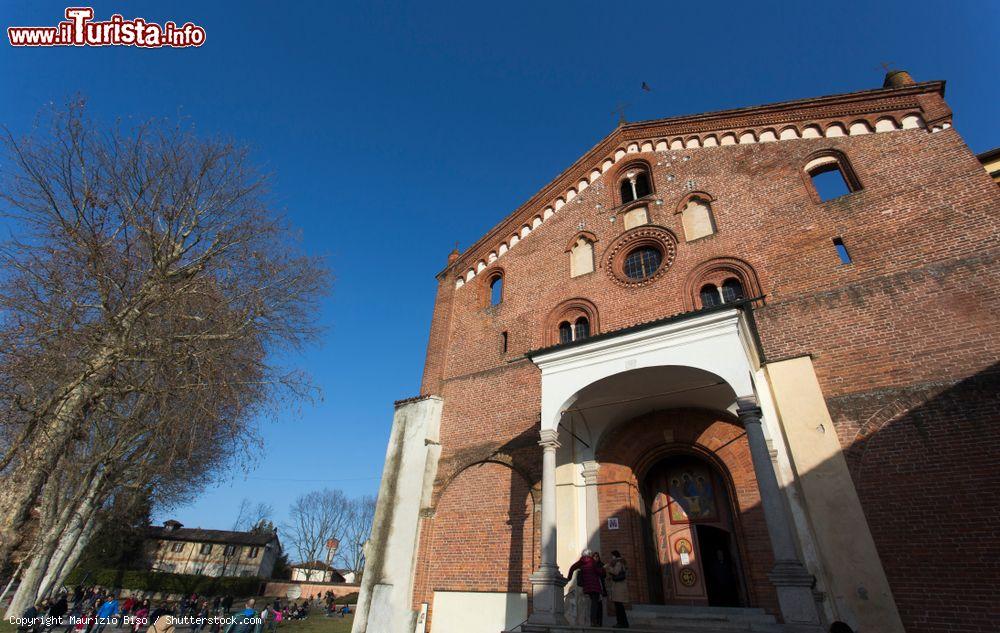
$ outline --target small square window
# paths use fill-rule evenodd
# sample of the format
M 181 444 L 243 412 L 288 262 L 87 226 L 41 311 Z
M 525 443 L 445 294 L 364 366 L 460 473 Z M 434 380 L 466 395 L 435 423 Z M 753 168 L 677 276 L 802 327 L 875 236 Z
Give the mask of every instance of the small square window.
M 201 545 L 200 549 L 200 553 L 204 555 L 210 554 L 212 550 L 212 545 L 207 543 L 205 543 Z
M 171 545 L 171 551 L 177 553 L 175 552 L 179 552 L 183 551 L 184 545 L 184 543 L 180 542 L 176 542 Z

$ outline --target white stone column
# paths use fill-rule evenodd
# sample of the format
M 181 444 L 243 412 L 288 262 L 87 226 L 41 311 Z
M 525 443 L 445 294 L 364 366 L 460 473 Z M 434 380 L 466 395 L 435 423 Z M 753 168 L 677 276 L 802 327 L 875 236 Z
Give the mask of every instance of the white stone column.
M 763 512 L 775 559 L 775 564 L 769 577 L 776 590 L 783 619 L 787 624 L 801 624 L 820 625 L 821 621 L 812 591 L 815 580 L 800 560 L 792 531 L 790 518 L 787 513 L 762 427 L 762 413 L 754 398 L 739 398 L 738 418 L 745 429 L 758 485 Z
M 567 582 L 559 571 L 557 564 L 556 491 L 556 452 L 559 446 L 557 430 L 543 428 L 540 432 L 541 439 L 539 443 L 543 448 L 542 492 L 541 515 L 541 557 L 539 568 L 529 577 L 532 584 L 532 611 L 527 622 L 534 624 L 565 624 L 563 588 Z
M 598 490 L 597 486 L 598 480 L 599 463 L 595 461 L 584 461 L 582 474 L 585 485 L 585 523 L 587 534 L 587 548 L 599 552 L 601 548 Z

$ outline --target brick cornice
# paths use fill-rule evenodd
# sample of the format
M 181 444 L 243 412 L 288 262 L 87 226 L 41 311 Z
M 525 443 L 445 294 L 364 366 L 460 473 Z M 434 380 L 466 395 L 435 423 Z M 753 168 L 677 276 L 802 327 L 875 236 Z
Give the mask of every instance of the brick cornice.
M 896 88 L 883 88 L 781 102 L 713 112 L 628 123 L 618 127 L 584 154 L 552 181 L 491 229 L 437 275 L 439 279 L 450 278 L 460 271 L 475 267 L 499 243 L 504 243 L 508 236 L 517 233 L 520 227 L 564 195 L 593 169 L 600 169 L 601 163 L 623 146 L 660 137 L 774 127 L 778 133 L 782 124 L 802 123 L 910 110 L 925 112 L 920 97 L 929 95 L 944 96 L 945 81 L 932 81 Z

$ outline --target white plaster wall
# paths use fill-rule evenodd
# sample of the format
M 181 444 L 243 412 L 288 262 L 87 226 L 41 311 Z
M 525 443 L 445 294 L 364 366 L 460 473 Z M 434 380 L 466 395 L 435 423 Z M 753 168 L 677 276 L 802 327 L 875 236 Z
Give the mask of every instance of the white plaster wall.
M 398 405 L 394 416 L 378 498 L 371 540 L 366 553 L 366 572 L 363 577 L 352 633 L 412 633 L 415 613 L 411 608 L 413 569 L 418 540 L 419 512 L 436 473 L 442 400 L 436 396 Z M 422 472 L 423 477 L 413 475 Z
M 707 202 L 700 199 L 695 199 L 688 202 L 682 213 L 682 226 L 684 230 L 686 241 L 691 241 L 715 233 L 714 226 L 711 215 L 711 210 L 710 206 Z
M 647 207 L 643 206 L 629 210 L 624 216 L 624 225 L 626 230 L 628 230 L 648 223 Z
M 575 471 L 580 467 L 568 459 L 558 465 L 556 471 L 557 487 L 556 491 L 557 503 L 557 564 L 564 575 L 571 564 L 577 560 L 580 551 L 584 546 L 580 544 L 579 531 L 578 488 L 575 481 Z M 566 451 L 565 443 L 560 452 Z
M 816 549 L 826 575 L 827 588 L 836 616 L 857 630 L 901 633 L 903 629 L 896 606 L 831 418 L 810 358 L 802 357 L 767 364 L 767 375 L 795 479 L 802 491 L 801 502 L 814 534 Z
M 495 633 L 512 629 L 527 620 L 527 593 L 451 592 L 439 591 L 434 593 L 432 613 L 432 628 L 434 633 Z
M 572 405 L 572 398 L 583 388 L 599 380 L 624 371 L 657 366 L 688 366 L 714 373 L 727 382 L 738 397 L 752 395 L 751 370 L 740 334 L 738 310 L 732 309 L 654 327 L 608 339 L 599 340 L 566 349 L 557 349 L 532 358 L 542 371 L 542 408 L 541 425 L 543 429 L 557 429 L 563 408 Z

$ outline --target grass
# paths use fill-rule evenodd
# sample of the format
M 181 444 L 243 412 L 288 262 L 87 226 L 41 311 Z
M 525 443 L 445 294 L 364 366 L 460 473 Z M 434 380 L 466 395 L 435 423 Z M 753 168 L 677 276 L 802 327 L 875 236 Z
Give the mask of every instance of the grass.
M 338 616 L 330 617 L 326 617 L 322 615 L 311 615 L 305 620 L 294 620 L 282 622 L 277 629 L 278 633 L 350 633 L 353 621 L 353 615 L 349 615 L 344 618 Z

